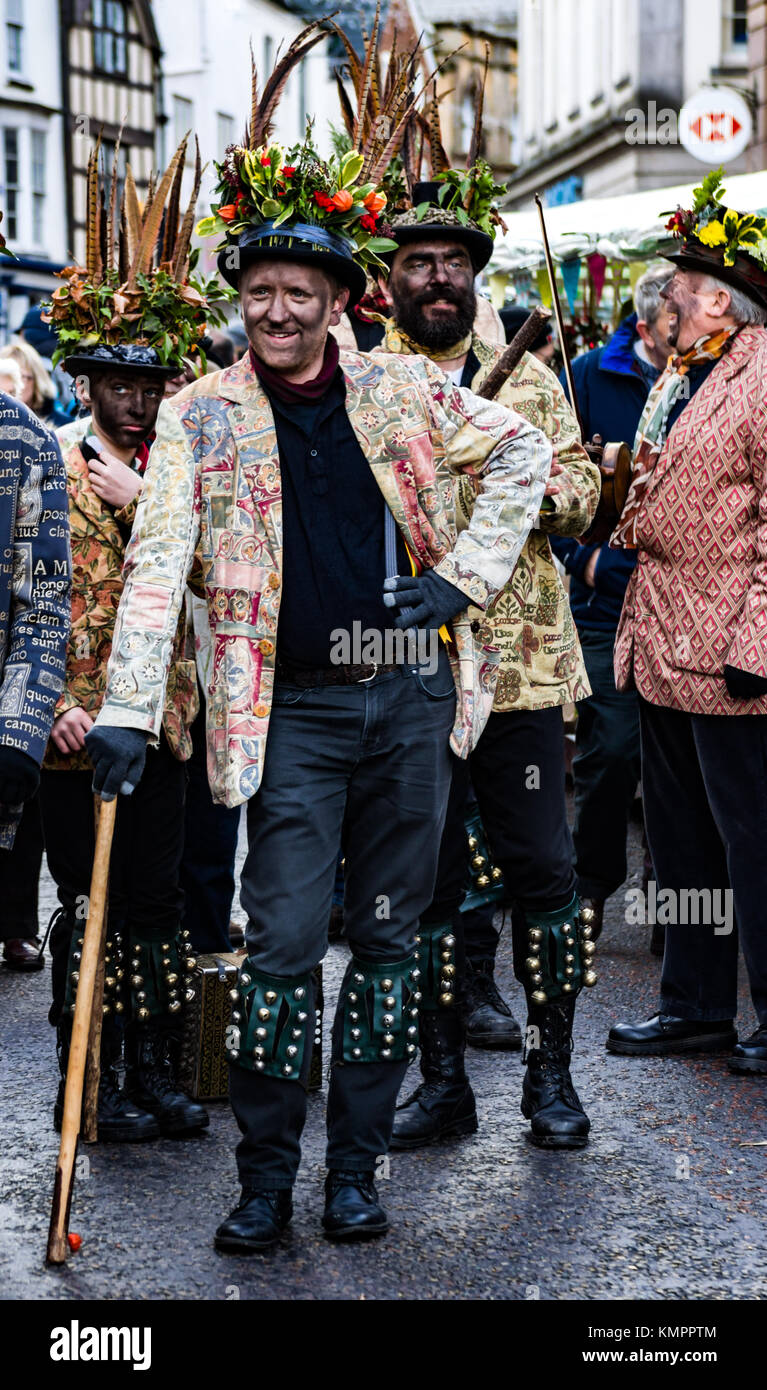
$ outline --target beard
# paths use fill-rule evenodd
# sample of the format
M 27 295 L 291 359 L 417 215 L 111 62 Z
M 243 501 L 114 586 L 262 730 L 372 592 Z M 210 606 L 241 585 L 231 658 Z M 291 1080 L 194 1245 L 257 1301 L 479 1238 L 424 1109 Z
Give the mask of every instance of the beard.
M 395 319 L 398 327 L 417 343 L 428 349 L 444 350 L 461 341 L 471 332 L 476 312 L 476 296 L 473 286 L 465 292 L 455 289 L 451 286 L 439 291 L 427 291 L 417 297 L 404 298 L 390 283 Z M 454 312 L 444 314 L 437 318 L 431 318 L 424 314 L 423 307 L 438 300 L 445 300 L 454 305 Z

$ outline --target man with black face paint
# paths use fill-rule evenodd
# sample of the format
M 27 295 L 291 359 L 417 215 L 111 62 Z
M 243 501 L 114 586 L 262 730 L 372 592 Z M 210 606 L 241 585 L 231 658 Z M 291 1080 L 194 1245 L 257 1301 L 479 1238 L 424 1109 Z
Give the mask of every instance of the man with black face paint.
M 579 1147 L 586 1143 L 590 1125 L 570 1079 L 569 1062 L 575 998 L 582 983 L 592 984 L 590 924 L 579 912 L 564 794 L 562 705 L 591 693 L 569 607 L 553 561 L 547 532 L 577 536 L 588 527 L 599 497 L 599 475 L 582 448 L 576 421 L 554 374 L 527 352 L 497 397 L 543 431 L 556 450 L 537 526 L 528 537 L 511 578 L 485 614 L 469 609 L 473 629 L 502 651 L 493 711 L 468 764 L 456 761 L 433 902 L 421 919 L 422 950 L 428 956 L 420 1039 L 423 1082 L 396 1112 L 392 1148 L 417 1148 L 438 1138 L 472 1133 L 477 1128 L 475 1101 L 462 1061 L 466 1037 L 478 1046 L 512 1051 L 522 1046 L 521 1031 L 493 981 L 497 935 L 482 913 L 465 916 L 459 910 L 469 878 L 470 858 L 476 872 L 472 902 L 501 897 L 489 874 L 502 872 L 506 902 L 511 902 L 515 973 L 525 989 L 529 1006 L 522 1111 L 531 1122 L 532 1141 L 543 1147 Z M 457 385 L 477 391 L 501 352 L 472 331 L 476 311 L 475 276 L 488 262 L 494 244 L 485 215 L 481 225 L 455 209 L 437 181 L 414 186 L 411 210 L 393 216 L 386 229 L 399 248 L 388 256 L 390 274 L 378 282 L 391 307 L 382 351 L 423 354 L 438 363 Z M 470 778 L 489 845 L 490 857 L 473 821 L 469 839 L 465 819 L 470 801 Z M 472 514 L 474 495 L 462 479 L 455 489 L 460 528 Z M 445 943 L 455 941 L 456 973 L 444 971 Z

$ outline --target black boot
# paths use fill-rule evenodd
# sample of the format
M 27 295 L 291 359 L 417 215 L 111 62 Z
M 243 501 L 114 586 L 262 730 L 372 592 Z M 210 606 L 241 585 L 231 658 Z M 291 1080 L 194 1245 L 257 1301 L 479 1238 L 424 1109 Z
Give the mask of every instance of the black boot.
M 575 1006 L 575 996 L 569 996 L 544 1004 L 529 1004 L 526 1060 L 527 1064 L 521 1107 L 522 1113 L 531 1123 L 531 1140 L 537 1147 L 562 1149 L 581 1148 L 586 1145 L 590 1124 L 573 1085 L 569 1070 L 572 1045 L 572 1028 Z
M 118 1024 L 106 1017 L 102 1027 L 100 1074 L 97 1113 L 97 1129 L 99 1142 L 137 1142 L 158 1138 L 161 1128 L 152 1115 L 129 1100 L 121 1090 L 116 1065 L 122 1050 L 122 1040 Z M 60 1133 L 63 1116 L 66 1074 L 71 1034 L 71 1019 L 65 1019 L 57 1027 L 58 1054 L 61 1078 L 54 1108 L 54 1128 Z
M 130 1099 L 155 1116 L 163 1136 L 174 1137 L 199 1131 L 209 1126 L 209 1117 L 204 1107 L 193 1101 L 178 1087 L 171 1059 L 171 1040 L 167 1023 L 162 1018 L 154 1017 L 141 1023 L 131 1022 L 126 1026 L 126 1070 L 125 1093 Z
M 425 1080 L 396 1111 L 390 1148 L 396 1150 L 419 1148 L 440 1138 L 457 1137 L 475 1133 L 478 1127 L 475 1098 L 464 1068 L 465 1043 L 462 1023 L 455 1008 L 447 1008 L 441 1011 L 426 1010 L 420 1016 L 421 1071 Z
M 217 1229 L 214 1239 L 215 1248 L 226 1253 L 250 1254 L 268 1250 L 278 1242 L 283 1231 L 289 1223 L 293 1214 L 291 1189 L 260 1189 L 244 1187 L 240 1200 L 228 1217 Z
M 331 1239 L 351 1241 L 369 1239 L 385 1234 L 388 1228 L 388 1219 L 378 1200 L 372 1171 L 350 1172 L 338 1170 L 329 1170 L 325 1183 L 326 1200 L 322 1223 L 325 1234 Z
M 494 960 L 490 958 L 472 961 L 467 960 L 463 1015 L 465 1023 L 466 1042 L 471 1046 L 484 1049 L 515 1051 L 521 1049 L 522 1043 L 520 1024 L 513 1018 L 510 1008 L 500 994 L 494 978 Z

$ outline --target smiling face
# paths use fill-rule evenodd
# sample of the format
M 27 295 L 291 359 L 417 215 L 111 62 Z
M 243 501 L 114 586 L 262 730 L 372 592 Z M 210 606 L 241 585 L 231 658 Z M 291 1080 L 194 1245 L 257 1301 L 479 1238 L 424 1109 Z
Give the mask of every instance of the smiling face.
M 718 332 L 734 325 L 735 319 L 729 312 L 730 294 L 726 285 L 703 273 L 678 267 L 660 293 L 668 312 L 668 342 L 679 353 L 686 353 L 700 337 Z
M 467 249 L 459 242 L 438 238 L 424 239 L 400 248 L 395 254 L 388 282 L 382 288 L 393 308 L 397 325 L 418 343 L 427 348 L 442 349 L 457 343 L 471 331 L 476 311 L 476 297 L 474 289 L 474 269 Z
M 82 395 L 85 404 L 90 407 L 96 425 L 108 444 L 114 445 L 119 451 L 136 450 L 148 437 L 154 429 L 164 390 L 164 379 L 161 375 L 135 371 L 125 372 L 117 370 L 95 371 Z
M 240 277 L 239 287 L 242 317 L 249 342 L 256 355 L 269 367 L 295 382 L 311 380 L 321 369 L 329 327 L 338 325 L 350 292 L 340 286 L 323 270 L 311 263 L 264 259 L 246 266 Z

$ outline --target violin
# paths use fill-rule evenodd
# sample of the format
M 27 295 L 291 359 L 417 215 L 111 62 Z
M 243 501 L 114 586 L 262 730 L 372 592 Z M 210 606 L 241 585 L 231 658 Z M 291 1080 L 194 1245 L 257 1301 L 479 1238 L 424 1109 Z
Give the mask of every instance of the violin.
M 584 543 L 599 544 L 608 541 L 621 515 L 628 493 L 631 481 L 632 456 L 628 444 L 624 442 L 613 442 L 603 443 L 600 434 L 595 434 L 592 440 L 584 444 L 587 454 L 599 467 L 601 478 L 601 493 L 594 517 L 589 529 L 578 538 Z

